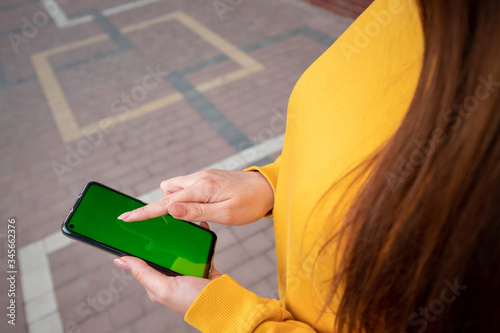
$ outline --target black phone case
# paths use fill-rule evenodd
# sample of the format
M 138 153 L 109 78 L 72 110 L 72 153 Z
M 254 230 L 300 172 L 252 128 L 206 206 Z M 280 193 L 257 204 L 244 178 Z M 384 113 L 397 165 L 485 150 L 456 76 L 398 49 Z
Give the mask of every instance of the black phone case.
M 132 256 L 134 255 L 122 251 L 95 240 L 75 233 L 68 228 L 68 224 L 86 192 L 90 186 L 90 185 L 95 184 L 146 205 L 147 203 L 103 184 L 95 181 L 91 181 L 84 186 L 75 203 L 66 217 L 62 225 L 61 230 L 64 235 L 70 238 L 84 243 L 118 256 Z M 208 278 L 212 265 L 212 259 L 214 254 L 217 236 L 213 231 L 203 228 L 192 222 L 182 220 L 182 221 L 190 224 L 209 232 L 213 235 L 213 242 L 209 254 L 210 262 L 204 275 L 204 278 Z M 169 276 L 181 276 L 181 274 L 167 268 L 158 265 L 144 259 L 140 258 L 153 268 Z

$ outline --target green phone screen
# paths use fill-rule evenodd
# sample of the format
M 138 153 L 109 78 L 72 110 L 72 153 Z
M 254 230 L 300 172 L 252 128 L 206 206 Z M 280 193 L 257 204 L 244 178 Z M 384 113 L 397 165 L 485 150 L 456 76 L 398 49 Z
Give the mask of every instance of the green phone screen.
M 126 222 L 116 219 L 120 214 L 141 207 L 145 204 L 97 183 L 90 183 L 80 202 L 66 226 L 69 231 L 96 241 L 121 251 L 151 262 L 184 275 L 203 277 L 210 262 L 215 242 L 215 237 L 211 232 L 187 222 L 176 219 L 169 215 L 138 222 Z

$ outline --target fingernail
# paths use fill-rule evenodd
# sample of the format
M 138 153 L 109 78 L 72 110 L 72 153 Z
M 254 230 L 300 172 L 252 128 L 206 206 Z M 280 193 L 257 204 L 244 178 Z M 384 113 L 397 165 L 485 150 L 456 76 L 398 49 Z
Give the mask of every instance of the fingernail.
M 185 205 L 181 204 L 172 204 L 169 208 L 169 210 L 170 214 L 174 216 L 174 217 L 181 218 L 186 216 L 187 214 L 187 209 Z
M 122 220 L 126 219 L 132 215 L 133 213 L 133 211 L 128 211 L 130 212 L 126 212 L 117 217 L 117 219 Z
M 115 265 L 121 269 L 126 270 L 130 270 L 129 264 L 124 261 L 120 259 L 114 259 L 113 261 Z

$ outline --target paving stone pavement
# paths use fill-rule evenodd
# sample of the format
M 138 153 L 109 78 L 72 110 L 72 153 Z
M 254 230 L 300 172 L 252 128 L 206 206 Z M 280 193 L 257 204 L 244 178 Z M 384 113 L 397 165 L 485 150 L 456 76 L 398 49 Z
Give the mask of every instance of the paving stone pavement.
M 96 180 L 134 196 L 153 198 L 161 180 L 193 172 L 214 164 L 230 169 L 251 164 L 267 164 L 279 155 L 279 145 L 260 154 L 257 148 L 276 141 L 284 133 L 287 101 L 295 83 L 305 69 L 340 35 L 352 21 L 296 0 L 209 1 L 195 0 L 86 0 L 4 0 L 0 6 L 0 182 L 3 193 L 1 201 L 0 260 L 5 270 L 0 281 L 0 304 L 7 306 L 12 298 L 16 303 L 15 327 L 4 318 L 0 322 L 0 332 L 82 332 L 195 332 L 180 316 L 151 301 L 138 283 L 111 263 L 113 256 L 86 246 L 69 242 L 60 235 L 60 226 L 82 187 L 90 180 Z M 265 219 L 249 225 L 234 228 L 211 224 L 219 239 L 214 262 L 216 267 L 262 297 L 277 298 L 276 260 L 272 219 Z M 10 229 L 15 230 L 16 257 L 13 267 L 7 266 Z M 15 298 L 7 295 L 12 286 L 6 278 L 8 274 L 15 276 Z M 232 158 L 245 157 L 243 164 Z

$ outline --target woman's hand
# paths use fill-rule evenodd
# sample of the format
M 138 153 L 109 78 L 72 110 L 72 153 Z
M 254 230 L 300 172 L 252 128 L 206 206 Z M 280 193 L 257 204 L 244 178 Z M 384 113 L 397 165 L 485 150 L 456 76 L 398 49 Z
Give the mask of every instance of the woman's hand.
M 213 267 L 212 268 L 209 279 L 205 279 L 191 276 L 181 276 L 173 277 L 165 275 L 152 268 L 139 258 L 127 256 L 119 259 L 114 259 L 115 265 L 124 270 L 129 270 L 136 279 L 143 285 L 147 292 L 150 299 L 154 302 L 159 303 L 169 308 L 183 317 L 191 305 L 206 285 L 212 280 L 222 275 Z M 201 223 L 202 227 L 208 228 L 207 223 Z
M 122 214 L 119 218 L 127 222 L 133 222 L 170 214 L 177 218 L 192 221 L 210 221 L 230 225 L 243 225 L 256 221 L 264 216 L 273 208 L 274 200 L 274 194 L 271 186 L 265 177 L 258 172 L 244 172 L 217 170 L 206 170 L 201 172 L 185 176 L 178 177 L 163 181 L 160 186 L 164 196 L 162 199 L 133 211 Z

